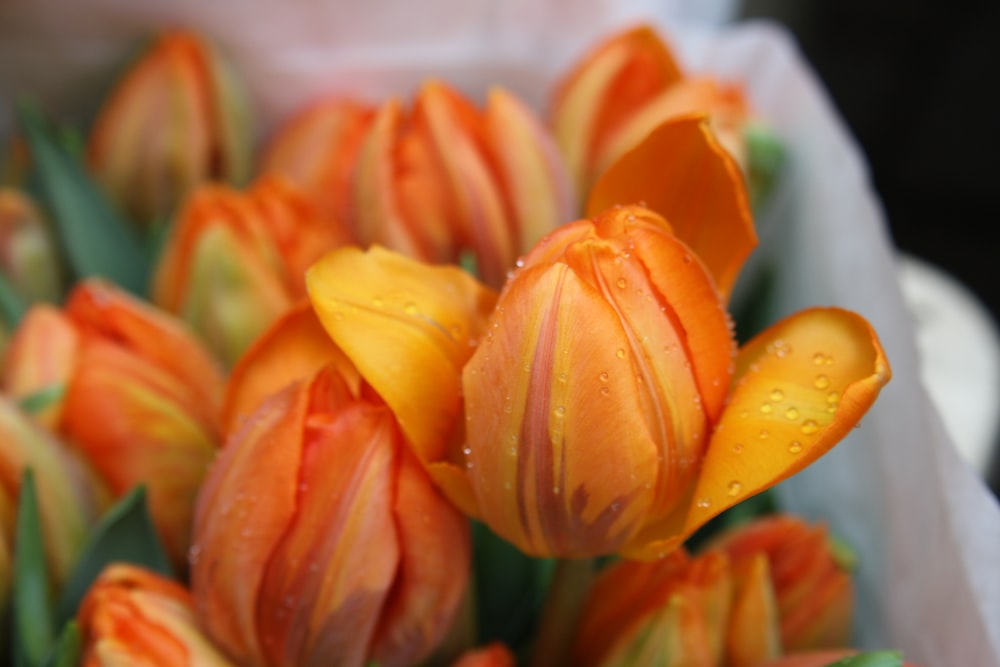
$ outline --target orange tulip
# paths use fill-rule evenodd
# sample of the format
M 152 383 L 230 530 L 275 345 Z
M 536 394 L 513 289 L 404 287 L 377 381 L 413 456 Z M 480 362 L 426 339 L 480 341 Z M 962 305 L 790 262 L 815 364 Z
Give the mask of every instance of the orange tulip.
M 7 397 L 0 396 L 0 610 L 4 607 L 8 597 L 20 485 L 25 469 L 33 470 L 47 565 L 54 586 L 58 591 L 75 565 L 90 526 L 104 508 L 105 495 L 82 462 L 46 430 L 35 423 Z
M 516 667 L 516 661 L 514 656 L 506 646 L 500 643 L 493 643 L 485 647 L 469 651 L 465 653 L 452 663 L 451 667 Z
M 357 101 L 343 98 L 332 98 L 310 106 L 284 124 L 270 141 L 263 155 L 259 169 L 260 173 L 274 173 L 282 175 L 302 188 L 324 218 L 346 223 L 352 219 L 351 207 L 354 170 L 362 140 L 373 119 L 374 111 L 367 105 Z
M 732 585 L 726 558 L 716 553 L 693 561 L 683 550 L 677 550 L 664 559 L 649 563 L 621 560 L 607 567 L 599 575 L 585 603 L 576 628 L 571 664 L 582 666 L 678 665 L 711 667 L 720 664 L 727 621 L 729 614 Z
M 570 216 L 573 204 L 568 181 L 550 136 L 526 106 L 509 93 L 497 87 L 489 93 L 485 110 L 479 111 L 468 100 L 438 81 L 430 81 L 421 88 L 409 116 L 395 99 L 381 106 L 363 143 L 357 167 L 353 217 L 356 234 L 362 245 L 378 244 L 428 262 L 457 262 L 463 250 L 474 253 L 478 271 L 488 285 L 499 286 L 519 255 Z
M 890 375 L 875 333 L 861 317 L 836 309 L 810 309 L 774 326 L 735 354 L 727 314 L 707 269 L 661 218 L 640 207 L 623 207 L 562 228 L 534 250 L 500 296 L 490 334 L 465 367 L 463 383 L 468 414 L 469 479 L 482 517 L 495 531 L 530 554 L 576 557 L 621 551 L 633 557 L 650 558 L 673 549 L 704 522 L 726 508 L 798 471 L 832 446 L 856 423 Z
M 606 169 L 629 150 L 640 143 L 645 135 L 666 120 L 692 112 L 704 112 L 710 115 L 712 127 L 721 142 L 741 164 L 745 164 L 745 145 L 741 135 L 749 114 L 742 91 L 738 87 L 705 78 L 686 78 L 667 45 L 650 26 L 643 25 L 623 31 L 605 40 L 579 61 L 557 85 L 553 96 L 550 123 L 579 193 L 586 193 Z
M 228 364 L 234 363 L 256 337 L 294 302 L 305 295 L 305 270 L 325 252 L 348 242 L 348 233 L 345 227 L 321 216 L 299 191 L 280 177 L 271 175 L 260 179 L 245 192 L 218 185 L 204 185 L 198 188 L 186 202 L 175 224 L 157 268 L 152 293 L 155 304 L 182 317 L 205 338 L 211 349 Z
M 825 526 L 811 526 L 798 517 L 776 515 L 758 520 L 719 536 L 708 547 L 728 554 L 737 564 L 763 556 L 768 563 L 780 624 L 782 647 L 786 653 L 823 649 L 845 648 L 850 645 L 854 599 L 852 579 L 848 564 L 838 557 L 831 545 Z
M 64 278 L 54 237 L 39 209 L 27 194 L 12 188 L 0 187 L 0 271 L 16 292 L 29 302 L 42 301 L 56 302 L 61 298 Z
M 158 217 L 171 214 L 175 205 L 196 185 L 208 181 L 243 182 L 249 171 L 251 142 L 245 104 L 238 92 L 234 78 L 208 44 L 197 35 L 181 31 L 170 31 L 159 35 L 153 44 L 127 71 L 105 102 L 94 124 L 88 147 L 89 165 L 109 194 L 125 212 L 144 226 L 155 222 Z
M 98 279 L 79 282 L 61 311 L 41 305 L 30 310 L 14 334 L 6 355 L 4 389 L 18 398 L 41 397 L 47 400 L 39 417 L 81 452 L 117 497 L 139 484 L 147 484 L 152 517 L 175 563 L 182 564 L 187 551 L 196 492 L 215 454 L 219 438 L 218 425 L 222 378 L 218 365 L 180 322 Z
M 419 461 L 407 447 L 393 413 L 366 384 L 354 389 L 358 374 L 342 374 L 334 362 L 270 396 L 242 422 L 211 471 L 200 494 L 192 553 L 192 584 L 197 607 L 212 637 L 240 664 L 289 666 L 334 660 L 337 665 L 410 665 L 427 656 L 446 635 L 465 591 L 470 563 L 469 524 L 436 490 Z M 309 331 L 301 311 L 278 322 L 292 330 L 267 337 L 244 358 L 244 377 L 255 377 L 249 367 L 259 355 L 268 371 L 276 349 L 287 349 L 293 358 L 301 352 L 284 346 L 299 331 Z
M 111 667 L 123 665 L 169 665 L 173 667 L 226 667 L 233 665 L 204 636 L 194 612 L 190 593 L 179 584 L 142 568 L 125 564 L 114 564 L 107 567 L 92 585 L 81 604 L 77 618 L 82 640 L 83 652 L 80 664 L 84 667 Z

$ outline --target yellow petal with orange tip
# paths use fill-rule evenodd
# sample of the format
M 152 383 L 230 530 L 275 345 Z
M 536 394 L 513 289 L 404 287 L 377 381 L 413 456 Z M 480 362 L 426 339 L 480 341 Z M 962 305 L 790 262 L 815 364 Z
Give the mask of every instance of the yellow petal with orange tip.
M 677 515 L 639 536 L 626 551 L 637 558 L 651 558 L 664 549 L 673 549 L 705 522 L 731 506 L 794 475 L 826 453 L 858 424 L 892 374 L 877 334 L 861 315 L 838 308 L 813 308 L 799 312 L 769 327 L 739 350 L 731 398 L 712 437 L 685 516 Z
M 335 344 L 322 326 L 309 301 L 303 299 L 262 333 L 234 367 L 228 379 L 222 410 L 222 431 L 225 436 L 232 434 L 246 416 L 253 412 L 266 397 L 283 389 L 293 382 L 306 379 L 326 364 L 334 364 L 354 395 L 358 395 L 360 388 L 360 375 L 347 357 Z
M 641 203 L 667 219 L 678 238 L 686 243 L 708 268 L 724 298 L 728 298 L 743 263 L 756 245 L 757 239 L 743 179 L 739 166 L 715 138 L 704 115 L 678 117 L 661 124 L 638 145 L 615 162 L 594 186 L 587 204 L 588 215 L 596 215 L 615 206 Z
M 663 41 L 650 25 L 640 25 L 612 36 L 578 62 L 557 85 L 552 104 L 551 121 L 557 141 L 570 169 L 571 177 L 581 195 L 587 191 L 594 177 L 592 162 L 594 154 L 607 135 L 645 103 L 682 78 L 679 67 Z
M 307 285 L 313 306 L 327 332 L 357 367 L 362 376 L 391 408 L 419 459 L 425 464 L 443 458 L 448 436 L 461 409 L 461 370 L 484 331 L 486 319 L 494 306 L 497 295 L 460 269 L 452 266 L 430 266 L 376 246 L 366 253 L 355 247 L 340 248 L 326 255 L 307 273 Z

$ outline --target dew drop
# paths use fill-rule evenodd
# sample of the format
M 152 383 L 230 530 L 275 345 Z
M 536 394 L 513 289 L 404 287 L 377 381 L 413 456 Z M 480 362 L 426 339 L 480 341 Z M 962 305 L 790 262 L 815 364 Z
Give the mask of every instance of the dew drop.
M 733 445 L 732 450 L 734 453 L 738 454 L 742 453 L 744 449 L 744 445 L 741 443 L 737 443 Z
M 795 407 L 789 407 L 785 413 L 785 417 L 790 420 L 794 420 L 798 418 L 800 413 Z
M 801 429 L 802 433 L 807 434 L 812 434 L 820 430 L 816 421 L 810 419 L 803 422 Z
M 623 289 L 626 287 L 626 280 L 623 278 L 619 278 L 616 283 L 618 288 Z
M 505 490 L 510 491 L 512 488 L 511 482 L 510 481 L 506 481 L 505 480 L 504 485 Z
M 470 456 L 472 452 L 471 447 L 467 447 L 462 450 L 464 455 L 466 456 Z
M 744 419 L 745 419 L 749 417 L 749 413 L 747 410 L 743 410 L 742 412 L 741 410 L 740 417 Z
M 609 387 L 605 386 L 600 388 L 600 393 L 604 396 L 608 396 L 610 395 L 610 391 Z
M 776 388 L 771 391 L 770 396 L 771 400 L 776 401 L 780 401 L 784 399 L 784 394 L 782 390 Z
M 565 416 L 565 414 L 566 410 L 564 406 L 559 406 L 555 408 L 554 412 L 556 416 L 556 417 L 561 418 Z
M 334 319 L 338 321 L 340 321 L 344 319 L 344 313 L 340 311 L 335 311 L 333 314 Z
M 742 489 L 742 483 L 736 480 L 734 480 L 729 483 L 727 488 L 728 490 L 727 492 L 730 497 L 736 497 L 741 493 Z
M 769 431 L 765 429 L 762 429 L 759 433 L 759 438 L 762 440 L 767 439 L 769 436 Z
M 608 382 L 609 378 L 609 373 L 605 371 L 601 372 L 599 377 L 601 382 L 605 383 Z
M 565 383 L 567 380 L 567 375 L 564 371 L 558 375 L 558 378 L 561 383 Z
M 793 454 L 799 454 L 802 450 L 802 444 L 798 441 L 791 441 L 788 448 L 788 451 Z
M 814 386 L 818 389 L 826 389 L 829 385 L 829 380 L 827 376 L 823 375 L 817 375 L 814 381 Z
M 523 268 L 525 264 L 525 262 L 523 258 L 518 258 L 515 263 L 516 268 Z
M 769 414 L 771 413 L 773 409 L 770 403 L 769 403 L 764 402 L 760 407 L 760 412 L 764 414 Z
M 416 315 L 419 313 L 419 309 L 415 303 L 409 302 L 404 307 L 404 312 L 409 315 Z
M 697 500 L 696 506 L 703 509 L 711 506 L 711 499 L 706 497 L 702 497 Z
M 821 352 L 816 352 L 813 357 L 813 361 L 814 365 L 823 365 L 826 360 L 826 355 Z
M 517 456 L 517 447 L 510 447 L 509 450 L 509 454 L 512 458 Z
M 620 348 L 616 350 L 616 356 L 620 359 L 624 359 L 625 357 L 625 350 Z
M 839 403 L 840 399 L 840 395 L 837 391 L 832 391 L 827 394 L 826 400 L 828 404 L 835 405 Z
M 553 494 L 555 495 L 559 495 L 561 490 L 560 491 L 560 487 L 556 486 L 554 487 L 553 488 Z
M 196 565 L 200 557 L 201 551 L 201 546 L 194 544 L 189 548 L 188 555 L 188 560 L 189 564 L 193 566 Z

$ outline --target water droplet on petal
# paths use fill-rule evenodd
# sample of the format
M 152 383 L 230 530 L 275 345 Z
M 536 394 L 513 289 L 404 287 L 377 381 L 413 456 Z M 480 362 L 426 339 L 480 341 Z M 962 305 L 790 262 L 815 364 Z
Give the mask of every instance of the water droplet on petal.
M 742 453 L 744 449 L 744 445 L 741 443 L 737 443 L 733 445 L 732 450 L 734 453 L 738 454 Z
M 625 357 L 625 350 L 620 348 L 616 350 L 616 356 L 620 359 L 624 359 Z
M 404 312 L 409 315 L 414 316 L 419 314 L 419 309 L 415 303 L 409 302 L 404 307 Z
M 802 444 L 798 441 L 793 441 L 789 443 L 788 451 L 793 454 L 799 454 L 802 450 Z
M 826 389 L 829 385 L 829 380 L 827 376 L 823 375 L 817 375 L 814 381 L 814 386 L 818 389 Z
M 763 403 L 760 408 L 760 412 L 764 414 L 769 414 L 771 413 L 773 409 L 770 403 Z
M 706 497 L 702 497 L 697 500 L 696 506 L 703 509 L 707 508 L 711 506 L 711 499 Z
M 607 396 L 610 395 L 610 391 L 609 387 L 605 386 L 600 388 L 600 392 L 603 396 Z
M 734 480 L 729 483 L 727 488 L 727 492 L 730 497 L 736 497 L 741 493 L 742 489 L 742 483 L 736 480 Z
M 626 287 L 626 280 L 623 278 L 619 278 L 616 283 L 618 288 L 623 289 Z
M 780 401 L 784 399 L 784 394 L 782 390 L 776 388 L 771 391 L 770 396 L 771 400 L 776 401 Z
M 785 417 L 790 420 L 796 420 L 799 416 L 799 411 L 794 407 L 789 407 L 785 413 Z
M 820 430 L 816 421 L 810 419 L 803 422 L 801 429 L 802 433 L 807 434 L 812 434 Z
M 601 382 L 608 382 L 609 378 L 609 374 L 605 371 L 606 372 L 601 372 L 599 376 Z

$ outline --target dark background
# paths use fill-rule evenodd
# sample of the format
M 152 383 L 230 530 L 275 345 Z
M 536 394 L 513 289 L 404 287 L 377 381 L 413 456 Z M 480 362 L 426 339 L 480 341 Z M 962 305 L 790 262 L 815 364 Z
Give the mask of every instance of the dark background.
M 1000 218 L 1000 106 L 997 101 L 1000 84 L 1000 0 L 953 0 L 947 3 L 814 0 L 743 0 L 741 18 L 771 18 L 791 31 L 868 158 L 874 185 L 884 205 L 893 239 L 902 250 L 928 261 L 950 273 L 978 296 L 996 321 L 1000 320 L 1000 243 L 994 239 Z M 994 491 L 1000 490 L 1000 460 L 991 479 Z

